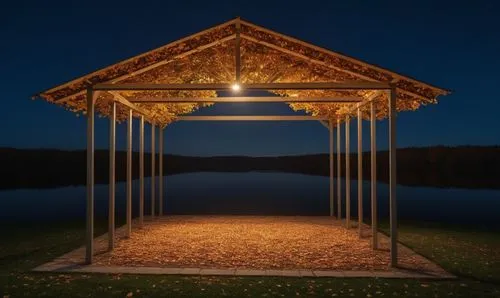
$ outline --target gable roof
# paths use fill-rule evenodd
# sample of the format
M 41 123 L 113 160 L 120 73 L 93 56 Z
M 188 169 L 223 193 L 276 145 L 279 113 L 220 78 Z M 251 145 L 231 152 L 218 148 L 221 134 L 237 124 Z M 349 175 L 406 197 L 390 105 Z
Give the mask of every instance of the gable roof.
M 236 18 L 221 24 L 147 52 L 122 61 L 42 92 L 35 96 L 65 107 L 75 112 L 86 112 L 85 95 L 87 87 L 101 83 L 233 83 L 235 75 L 235 55 L 236 23 L 240 24 L 241 74 L 241 83 L 298 82 L 327 82 L 362 81 L 391 82 L 397 87 L 397 110 L 415 110 L 423 104 L 436 103 L 438 95 L 447 95 L 449 91 L 365 62 L 319 47 Z M 377 117 L 382 118 L 387 116 L 386 97 L 385 93 L 375 93 L 368 91 L 297 90 L 280 90 L 271 92 L 283 96 L 320 97 L 344 95 L 371 98 L 377 103 Z M 164 126 L 175 120 L 175 116 L 191 112 L 198 108 L 208 104 L 188 103 L 137 103 L 136 105 L 150 112 L 151 120 Z M 303 110 L 314 115 L 326 116 L 333 119 L 344 116 L 352 111 L 353 104 L 325 103 L 289 103 L 294 110 Z M 118 93 L 125 98 L 142 97 L 217 97 L 216 91 L 128 91 Z M 114 99 L 113 95 L 103 91 L 96 103 L 96 111 L 105 116 L 110 114 L 110 104 Z M 119 120 L 125 119 L 128 110 L 118 104 L 117 115 Z

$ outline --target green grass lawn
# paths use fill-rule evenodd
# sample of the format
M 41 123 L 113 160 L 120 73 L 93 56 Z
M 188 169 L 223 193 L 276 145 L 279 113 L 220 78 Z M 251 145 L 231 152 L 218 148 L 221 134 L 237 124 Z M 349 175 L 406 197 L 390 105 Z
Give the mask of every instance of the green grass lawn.
M 334 278 L 236 277 L 164 276 L 95 274 L 66 274 L 29 272 L 32 268 L 83 244 L 84 228 L 83 223 L 66 223 L 57 225 L 41 226 L 9 227 L 3 224 L 2 241 L 0 248 L 0 297 L 88 297 L 92 296 L 107 297 L 169 297 L 224 296 L 243 297 L 266 296 L 291 297 L 300 296 L 353 297 L 409 296 L 414 297 L 500 297 L 500 237 L 498 233 L 451 227 L 444 227 L 411 223 L 400 225 L 400 240 L 419 253 L 435 261 L 449 271 L 459 276 L 457 280 L 436 281 L 405 279 L 357 278 L 342 279 Z M 97 223 L 96 228 L 98 233 L 105 232 L 105 223 Z

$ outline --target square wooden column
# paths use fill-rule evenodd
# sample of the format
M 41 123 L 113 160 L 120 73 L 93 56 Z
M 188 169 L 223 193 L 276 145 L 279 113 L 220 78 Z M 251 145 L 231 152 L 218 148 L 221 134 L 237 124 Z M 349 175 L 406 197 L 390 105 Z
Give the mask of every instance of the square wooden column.
M 350 179 L 350 117 L 346 115 L 345 132 L 346 136 L 345 137 L 345 147 L 346 145 L 345 160 L 346 172 L 345 176 L 346 192 L 345 197 L 346 195 L 346 228 L 349 229 L 350 227 L 350 192 L 351 188 Z
M 133 114 L 130 108 L 128 112 L 127 133 L 127 172 L 126 199 L 126 237 L 129 238 L 131 234 L 132 218 L 132 132 Z
M 112 108 L 110 120 L 109 141 L 109 199 L 108 222 L 108 250 L 112 250 L 114 248 L 115 232 L 115 162 L 116 140 L 116 103 L 114 100 L 112 103 Z
M 333 126 L 333 122 L 331 119 L 329 122 L 329 170 L 330 175 L 329 179 L 330 189 L 330 216 L 334 216 L 335 212 L 334 211 L 334 159 L 333 155 L 334 147 L 334 138 L 333 133 L 334 129 Z
M 390 240 L 391 242 L 390 249 L 391 267 L 397 267 L 398 250 L 397 243 L 398 239 L 397 220 L 397 212 L 396 179 L 397 181 L 396 154 L 397 147 L 396 138 L 396 120 L 397 116 L 396 105 L 396 92 L 395 88 L 391 88 L 389 92 L 389 166 L 390 170 L 389 174 L 390 206 Z
M 376 133 L 376 115 L 375 104 L 372 100 L 370 103 L 370 115 L 371 153 L 371 216 L 372 238 L 372 249 L 378 249 L 378 215 L 377 192 L 377 156 Z
M 362 138 L 362 111 L 358 106 L 357 113 L 357 125 L 358 139 L 357 143 L 358 147 L 357 151 L 358 163 L 358 232 L 360 239 L 362 236 L 363 214 L 363 161 Z

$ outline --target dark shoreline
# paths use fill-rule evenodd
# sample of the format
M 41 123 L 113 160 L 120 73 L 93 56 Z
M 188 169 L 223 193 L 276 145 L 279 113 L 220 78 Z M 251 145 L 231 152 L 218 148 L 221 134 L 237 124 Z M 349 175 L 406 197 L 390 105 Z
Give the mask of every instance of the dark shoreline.
M 430 187 L 484 189 L 500 189 L 500 146 L 481 147 L 477 146 L 439 147 L 409 148 L 398 149 L 397 161 L 398 171 L 397 183 L 402 185 Z M 0 148 L 0 189 L 37 188 L 48 188 L 77 185 L 84 185 L 86 180 L 86 154 L 84 150 L 74 151 L 65 151 L 53 149 L 26 149 Z M 329 176 L 329 154 L 312 154 L 310 155 L 265 157 L 231 156 L 199 157 L 175 155 L 164 155 L 164 175 L 196 172 L 243 172 L 256 171 L 298 173 L 322 176 Z M 96 184 L 108 184 L 108 150 L 96 150 L 95 154 Z M 377 156 L 377 177 L 379 182 L 388 182 L 388 151 L 378 151 Z M 119 150 L 116 154 L 116 181 L 125 181 L 126 152 Z M 370 152 L 363 152 L 363 179 L 370 179 Z M 357 180 L 357 153 L 350 153 L 351 177 Z M 133 176 L 135 180 L 139 177 L 138 167 L 139 153 L 133 152 Z M 151 155 L 145 153 L 145 177 L 150 176 Z M 342 178 L 345 174 L 345 162 L 342 163 Z M 344 154 L 340 157 L 344 160 Z

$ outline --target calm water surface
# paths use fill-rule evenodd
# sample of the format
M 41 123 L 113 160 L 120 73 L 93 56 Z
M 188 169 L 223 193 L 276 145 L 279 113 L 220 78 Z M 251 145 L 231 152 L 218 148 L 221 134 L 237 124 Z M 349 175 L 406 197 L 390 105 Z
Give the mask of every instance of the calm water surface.
M 202 172 L 198 173 L 181 174 L 165 177 L 164 209 L 170 214 L 254 214 L 277 215 L 329 215 L 329 186 L 327 177 L 312 176 L 299 174 L 254 172 L 242 173 L 223 173 Z M 446 189 L 397 186 L 399 219 L 435 221 L 446 223 L 478 224 L 494 224 L 498 227 L 498 218 L 500 207 L 500 190 L 490 190 Z M 55 221 L 85 219 L 85 186 L 50 189 L 25 189 L 0 191 L 0 219 L 4 222 L 29 221 Z M 107 214 L 108 185 L 95 185 L 96 217 L 105 218 Z M 388 215 L 388 185 L 378 183 L 379 216 L 385 219 Z M 124 216 L 125 206 L 125 183 L 118 183 L 116 196 L 117 216 Z M 351 185 L 351 209 L 354 216 L 357 212 L 357 180 L 352 180 Z M 364 213 L 368 217 L 370 213 L 370 183 L 364 182 Z M 139 186 L 138 180 L 133 182 L 133 208 L 135 216 L 138 210 Z M 146 178 L 145 210 L 150 211 L 150 180 Z M 342 190 L 345 194 L 345 185 L 342 179 Z

